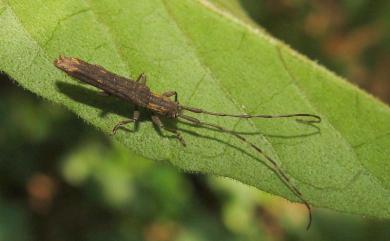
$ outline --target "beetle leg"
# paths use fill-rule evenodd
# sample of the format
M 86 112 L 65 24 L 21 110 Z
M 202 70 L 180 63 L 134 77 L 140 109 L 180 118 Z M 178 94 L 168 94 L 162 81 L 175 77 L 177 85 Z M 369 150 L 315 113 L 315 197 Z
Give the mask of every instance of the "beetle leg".
M 163 92 L 162 96 L 167 97 L 175 96 L 175 102 L 178 102 L 178 95 L 176 91 L 168 91 L 164 93 Z
M 165 126 L 164 125 L 158 116 L 154 115 L 152 115 L 151 118 L 153 123 L 158 127 L 165 130 L 170 132 L 174 134 L 175 136 L 180 142 L 183 146 L 186 146 L 186 144 L 184 140 L 180 134 L 176 129 L 172 129 Z
M 112 135 L 115 135 L 118 129 L 123 126 L 127 124 L 132 122 L 136 123 L 138 120 L 140 116 L 140 114 L 139 110 L 135 109 L 137 110 L 134 110 L 133 114 L 133 118 L 121 121 L 115 125 L 113 129 L 112 130 Z
M 136 80 L 136 82 L 138 82 L 144 85 L 146 84 L 147 78 L 145 74 L 143 73 L 141 73 Z

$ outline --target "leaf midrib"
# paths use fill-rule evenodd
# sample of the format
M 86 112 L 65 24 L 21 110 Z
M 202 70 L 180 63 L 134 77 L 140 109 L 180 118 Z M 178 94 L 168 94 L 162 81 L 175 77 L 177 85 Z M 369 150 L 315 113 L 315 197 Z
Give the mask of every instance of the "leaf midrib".
M 298 91 L 310 107 L 318 113 L 321 117 L 326 116 L 319 111 L 317 106 L 308 98 L 305 92 L 294 79 L 295 78 L 289 70 L 284 60 L 280 49 L 284 45 L 277 40 L 269 37 L 270 42 L 275 49 L 276 52 L 279 53 L 279 59 L 287 74 L 290 78 L 290 82 Z M 364 170 L 370 175 L 370 179 L 378 184 L 385 190 L 390 191 L 390 190 L 383 186 L 379 179 L 368 170 L 362 163 L 351 143 L 347 140 L 339 129 L 329 120 L 325 119 L 333 129 L 342 139 L 346 143 L 353 154 L 356 162 L 360 165 L 360 169 L 353 173 L 351 180 L 355 179 L 354 177 L 360 173 L 360 170 Z M 212 73 L 212 72 L 202 60 L 198 53 L 197 49 L 195 45 L 187 44 L 194 52 L 200 65 L 210 73 L 211 78 L 216 82 L 218 86 L 225 95 L 233 104 L 236 108 L 242 111 L 242 113 L 248 113 L 244 110 L 245 106 L 242 104 L 238 104 L 230 94 L 228 90 L 225 90 L 217 78 Z M 216 8 L 212 3 L 201 0 L 196 0 L 201 5 L 217 13 L 221 16 L 228 19 L 234 19 L 234 22 L 245 28 L 249 31 L 257 35 L 261 33 L 260 32 L 244 23 L 230 14 L 222 10 Z M 175 24 L 185 38 L 190 42 L 192 42 L 191 37 L 182 29 L 172 13 L 169 11 L 169 7 L 166 4 L 165 0 L 161 0 L 168 15 Z M 280 158 L 275 150 L 271 141 L 267 137 L 262 135 L 262 136 L 271 147 L 273 153 L 277 158 L 279 165 L 284 162 Z M 314 188 L 318 190 L 322 190 L 322 188 L 306 182 L 289 173 L 288 175 L 301 183 Z M 251 127 L 258 131 L 259 130 L 251 120 L 248 121 Z M 344 187 L 338 188 L 341 191 L 351 185 L 351 183 L 347 182 Z M 314 68 L 317 66 L 309 65 Z

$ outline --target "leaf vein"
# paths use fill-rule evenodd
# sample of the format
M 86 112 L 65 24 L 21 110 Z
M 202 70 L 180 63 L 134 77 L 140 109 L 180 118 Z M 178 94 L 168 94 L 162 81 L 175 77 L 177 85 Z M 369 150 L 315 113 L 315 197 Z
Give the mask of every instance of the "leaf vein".
M 237 103 L 228 91 L 224 89 L 219 81 L 213 74 L 209 67 L 203 62 L 201 57 L 199 55 L 197 49 L 193 46 L 191 37 L 183 30 L 171 11 L 170 10 L 169 6 L 166 4 L 166 0 L 161 0 L 164 6 L 166 11 L 169 16 L 173 21 L 178 29 L 187 40 L 187 44 L 190 48 L 194 49 L 194 53 L 197 57 L 198 62 L 202 67 L 204 69 L 208 72 L 211 77 L 211 79 L 215 81 L 220 89 L 224 94 L 232 103 L 236 108 L 242 112 L 242 114 L 247 114 L 247 111 L 245 111 L 245 106 L 241 105 L 242 104 Z M 261 136 L 266 143 L 272 148 L 272 153 L 278 163 L 280 163 L 280 159 L 267 137 L 266 137 L 262 135 Z M 247 122 L 254 130 L 258 130 L 257 128 L 251 120 L 247 120 Z M 260 158 L 259 161 L 264 164 L 264 162 L 263 158 Z M 298 179 L 290 175 L 289 176 L 297 180 Z M 237 124 L 240 120 L 238 120 L 234 126 L 238 125 Z M 282 164 L 279 164 L 281 167 L 282 168 Z M 267 163 L 265 166 L 268 167 Z
M 283 67 L 293 83 L 301 94 L 301 95 L 306 101 L 306 102 L 310 104 L 312 108 L 316 110 L 317 113 L 321 113 L 319 112 L 316 106 L 314 106 L 307 96 L 305 92 L 300 86 L 297 82 L 294 75 L 293 74 L 289 69 L 281 51 L 281 46 L 275 46 L 279 56 L 279 58 L 283 66 Z M 362 164 L 355 151 L 353 151 L 354 159 L 359 163 L 360 167 L 360 168 L 365 170 L 370 174 L 370 178 L 379 185 L 381 186 L 387 190 L 381 183 L 376 176 L 371 173 L 369 169 L 368 169 Z M 354 148 L 349 141 L 346 140 L 338 129 L 329 121 L 328 122 L 332 127 L 340 135 L 351 150 L 354 150 Z M 355 176 L 359 171 L 353 175 Z

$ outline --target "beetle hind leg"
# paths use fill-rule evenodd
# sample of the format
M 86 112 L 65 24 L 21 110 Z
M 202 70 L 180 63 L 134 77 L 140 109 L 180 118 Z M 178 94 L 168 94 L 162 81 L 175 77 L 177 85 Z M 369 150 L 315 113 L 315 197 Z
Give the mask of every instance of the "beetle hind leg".
M 135 109 L 133 114 L 133 118 L 124 120 L 119 122 L 119 123 L 116 124 L 112 130 L 112 135 L 115 135 L 118 129 L 123 126 L 127 125 L 129 123 L 135 123 L 139 120 L 140 114 L 139 110 Z

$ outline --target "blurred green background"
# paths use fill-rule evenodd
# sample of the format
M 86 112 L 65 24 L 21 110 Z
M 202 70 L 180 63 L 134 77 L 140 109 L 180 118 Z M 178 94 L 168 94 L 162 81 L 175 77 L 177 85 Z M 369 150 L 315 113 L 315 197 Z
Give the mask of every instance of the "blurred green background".
M 314 221 L 311 229 L 305 232 L 306 210 L 301 206 L 270 195 L 232 180 L 195 174 L 184 173 L 166 163 L 147 160 L 134 154 L 115 143 L 62 107 L 47 102 L 17 86 L 6 74 L 2 74 L 0 84 L 0 241 L 37 240 L 113 240 L 117 241 L 132 240 L 160 241 L 173 240 L 183 241 L 220 240 L 324 240 L 390 240 L 390 222 L 348 215 L 320 209 L 314 209 Z M 348 79 L 384 101 L 390 104 L 390 1 L 386 0 L 321 0 L 243 0 L 235 7 L 241 7 L 252 20 L 258 23 L 267 31 L 306 55 Z

